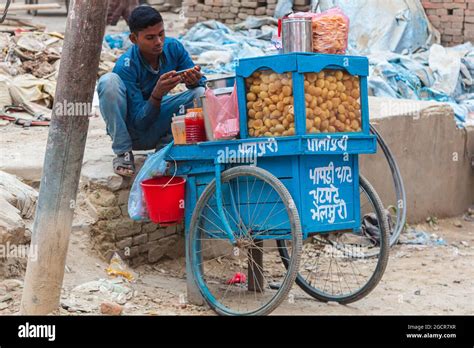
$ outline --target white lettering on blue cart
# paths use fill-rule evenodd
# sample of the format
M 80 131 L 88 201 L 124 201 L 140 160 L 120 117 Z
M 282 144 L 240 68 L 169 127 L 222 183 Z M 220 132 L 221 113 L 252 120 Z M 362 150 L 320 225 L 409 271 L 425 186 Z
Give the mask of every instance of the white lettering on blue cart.
M 317 138 L 307 139 L 307 145 L 308 151 L 317 152 L 334 152 L 339 151 L 346 152 L 348 143 L 348 136 L 344 136 L 341 138 L 334 138 L 330 136 L 325 137 L 327 138 Z
M 336 216 L 343 220 L 347 218 L 347 208 L 345 200 L 339 197 L 339 188 L 333 185 L 336 183 L 340 184 L 353 182 L 352 169 L 350 166 L 345 166 L 335 167 L 333 161 L 326 167 L 321 167 L 313 169 L 310 169 L 309 176 L 315 186 L 319 186 L 316 189 L 309 192 L 313 199 L 312 203 L 314 207 L 310 210 L 312 214 L 312 219 L 320 222 L 332 224 L 335 222 Z M 327 187 L 319 187 L 321 185 L 330 185 Z
M 271 138 L 266 141 L 248 143 L 244 143 L 240 144 L 238 149 L 239 153 L 248 155 L 251 154 L 257 156 L 255 157 L 259 157 L 266 156 L 267 152 L 272 153 L 278 153 L 278 144 L 276 138 Z
M 339 183 L 352 183 L 352 167 L 348 166 L 335 167 L 332 161 L 327 167 L 323 167 L 312 169 L 311 168 L 309 176 L 315 186 L 321 184 L 330 185 L 335 183 L 335 179 L 339 179 Z
M 217 155 L 217 159 L 218 163 L 245 163 L 256 164 L 258 157 L 262 157 L 269 153 L 278 153 L 278 144 L 276 138 L 271 138 L 266 141 L 255 142 L 247 143 L 241 143 L 236 150 L 228 147 L 218 151 Z

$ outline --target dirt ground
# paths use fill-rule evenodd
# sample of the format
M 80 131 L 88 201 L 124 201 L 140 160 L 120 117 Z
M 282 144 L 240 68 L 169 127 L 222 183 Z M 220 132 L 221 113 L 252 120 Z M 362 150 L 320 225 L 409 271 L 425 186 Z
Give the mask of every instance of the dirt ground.
M 472 315 L 474 311 L 473 291 L 474 281 L 472 266 L 474 262 L 474 223 L 457 218 L 440 221 L 436 231 L 428 225 L 420 225 L 416 227 L 429 233 L 435 233 L 447 242 L 445 246 L 398 245 L 392 248 L 388 266 L 383 278 L 375 290 L 364 299 L 349 305 L 340 305 L 336 303 L 321 303 L 314 300 L 294 286 L 291 293 L 293 300 L 284 302 L 273 314 L 280 315 L 439 315 L 443 314 L 460 315 Z M 131 284 L 118 280 L 118 284 L 132 288 L 131 297 L 123 301 L 123 315 L 215 315 L 209 308 L 186 304 L 185 266 L 184 259 L 163 261 L 152 266 L 143 266 L 133 270 L 137 279 Z M 63 315 L 99 314 L 98 300 L 89 294 L 82 297 L 83 302 L 89 303 L 88 309 L 76 310 L 66 305 L 71 298 L 78 295 L 72 289 L 82 284 L 108 278 L 105 270 L 107 265 L 93 253 L 88 233 L 83 231 L 74 231 L 71 238 L 64 283 L 62 299 L 63 306 L 57 313 Z M 0 301 L 6 295 L 11 295 L 11 299 L 0 303 L 6 303 L 7 307 L 0 310 L 1 315 L 15 314 L 19 310 L 22 288 L 21 276 L 18 282 L 0 280 Z M 462 227 L 455 227 L 460 220 Z

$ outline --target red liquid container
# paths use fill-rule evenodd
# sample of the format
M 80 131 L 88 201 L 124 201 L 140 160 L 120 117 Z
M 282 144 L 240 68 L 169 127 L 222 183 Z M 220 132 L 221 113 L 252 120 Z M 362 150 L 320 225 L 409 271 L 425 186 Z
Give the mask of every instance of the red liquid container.
M 205 126 L 204 120 L 202 112 L 202 109 L 191 109 L 187 114 L 185 119 L 186 135 L 186 143 L 191 144 L 206 141 Z

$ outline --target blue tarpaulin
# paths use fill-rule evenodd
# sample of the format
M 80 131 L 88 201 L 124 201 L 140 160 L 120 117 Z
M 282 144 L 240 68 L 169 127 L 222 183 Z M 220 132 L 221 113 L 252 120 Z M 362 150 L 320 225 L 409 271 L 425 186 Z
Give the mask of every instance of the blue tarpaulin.
M 206 54 L 210 51 L 217 52 L 231 53 L 230 62 L 220 61 L 214 64 L 211 60 L 204 68 L 204 73 L 230 73 L 234 71 L 236 62 L 240 58 L 255 57 L 273 53 L 277 53 L 271 42 L 272 35 L 276 32 L 276 21 L 271 18 L 265 20 L 261 18 L 249 17 L 243 24 L 237 26 L 235 31 L 223 24 L 214 20 L 199 23 L 192 27 L 184 36 L 180 37 L 181 41 L 190 54 L 198 56 L 202 54 Z

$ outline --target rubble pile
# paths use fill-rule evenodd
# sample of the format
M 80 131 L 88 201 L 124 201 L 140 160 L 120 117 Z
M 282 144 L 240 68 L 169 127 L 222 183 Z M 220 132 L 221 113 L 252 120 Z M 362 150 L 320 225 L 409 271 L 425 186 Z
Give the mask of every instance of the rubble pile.
M 8 20 L 0 33 L 0 88 L 0 110 L 4 110 L 7 105 L 25 105 L 35 112 L 49 117 L 51 113 L 59 68 L 64 35 L 56 32 L 46 32 L 41 26 L 34 26 L 12 20 Z M 99 69 L 99 76 L 111 71 L 118 57 L 122 54 L 123 50 L 119 49 L 113 49 L 104 42 Z

